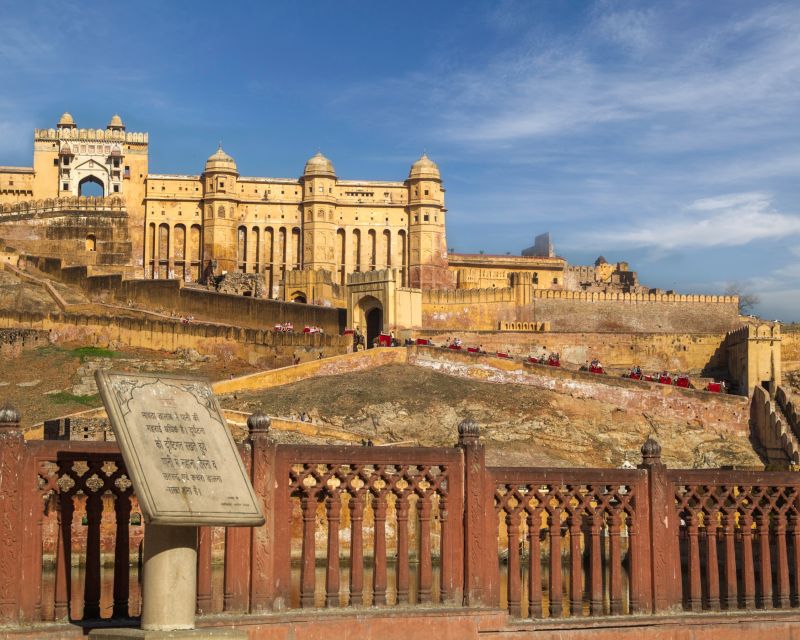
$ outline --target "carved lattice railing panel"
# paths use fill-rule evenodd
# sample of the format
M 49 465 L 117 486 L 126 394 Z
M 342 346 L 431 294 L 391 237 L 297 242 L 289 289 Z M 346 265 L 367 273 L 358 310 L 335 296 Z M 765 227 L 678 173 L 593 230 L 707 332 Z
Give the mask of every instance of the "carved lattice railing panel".
M 680 521 L 681 567 L 684 606 L 691 611 L 718 610 L 790 608 L 800 605 L 800 480 L 795 474 L 779 473 L 700 471 L 668 471 L 675 488 L 674 499 Z
M 498 540 L 501 559 L 505 557 L 507 608 L 512 617 L 526 616 L 531 618 L 594 615 L 630 613 L 641 609 L 642 603 L 638 602 L 642 577 L 640 533 L 641 525 L 636 509 L 639 500 L 646 499 L 643 494 L 644 471 L 565 470 L 489 468 L 495 489 L 494 507 L 498 517 Z
M 286 490 L 292 504 L 289 511 L 291 544 L 299 557 L 299 607 L 373 604 L 377 605 L 450 602 L 460 598 L 460 567 L 454 566 L 460 552 L 463 473 L 460 454 L 456 449 L 394 449 L 331 447 L 328 455 L 314 447 L 278 447 L 280 467 L 288 480 Z M 324 565 L 324 593 L 317 573 L 320 559 Z
M 133 493 L 132 486 L 120 454 L 110 447 L 93 445 L 92 448 L 110 449 L 105 452 L 60 451 L 50 456 L 42 456 L 37 459 L 37 486 L 43 501 L 44 510 L 55 505 L 57 520 L 55 551 L 55 584 L 52 606 L 43 606 L 45 610 L 52 611 L 54 620 L 75 619 L 72 568 L 73 527 L 76 508 L 82 502 L 85 508 L 86 543 L 82 606 L 82 619 L 91 620 L 103 617 L 126 618 L 130 613 L 130 543 L 129 532 Z M 101 556 L 102 550 L 101 529 L 104 507 L 112 507 L 115 524 L 113 591 L 113 605 L 111 612 L 101 612 Z M 78 449 L 74 444 L 69 449 Z

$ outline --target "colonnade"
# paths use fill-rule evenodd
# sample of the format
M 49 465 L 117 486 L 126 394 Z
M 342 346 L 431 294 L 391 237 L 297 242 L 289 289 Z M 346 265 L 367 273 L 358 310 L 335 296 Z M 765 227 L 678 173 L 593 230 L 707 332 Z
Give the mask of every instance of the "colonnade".
M 286 271 L 302 268 L 301 231 L 299 227 L 240 225 L 237 229 L 237 269 L 243 273 L 264 273 L 266 287 L 271 298 L 278 295 L 278 285 L 283 278 Z
M 278 294 L 278 286 L 287 270 L 302 269 L 304 265 L 302 234 L 301 228 L 296 226 L 243 225 L 236 228 L 236 251 L 237 269 L 243 273 L 264 273 L 266 286 L 271 298 Z M 333 262 L 335 266 L 334 280 L 337 284 L 345 285 L 347 274 L 395 267 L 401 274 L 401 286 L 407 286 L 408 278 L 409 246 L 406 229 L 337 228 L 335 237 Z M 203 233 L 201 225 L 195 224 L 188 227 L 181 223 L 163 223 L 149 223 L 145 241 L 146 277 L 157 279 L 179 278 L 188 282 L 200 280 L 203 262 Z
M 148 227 L 145 242 L 145 254 L 147 258 L 145 266 L 145 275 L 154 279 L 178 278 L 188 282 L 199 280 L 202 272 L 203 244 L 203 235 L 201 225 L 197 224 L 190 225 L 187 234 L 187 226 L 181 223 L 174 224 L 164 223 L 150 223 Z
M 347 273 L 369 271 L 377 269 L 394 268 L 398 269 L 402 275 L 401 286 L 407 286 L 408 258 L 409 249 L 406 229 L 402 229 L 395 231 L 388 229 L 381 230 L 356 228 L 351 230 L 340 228 L 336 231 L 335 251 L 336 279 L 337 284 L 345 285 Z

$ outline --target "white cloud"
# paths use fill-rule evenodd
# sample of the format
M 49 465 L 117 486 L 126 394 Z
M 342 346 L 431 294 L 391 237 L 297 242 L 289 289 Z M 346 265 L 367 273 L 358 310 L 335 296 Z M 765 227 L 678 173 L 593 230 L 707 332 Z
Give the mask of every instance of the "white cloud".
M 610 5 L 607 1 L 597 6 L 594 28 L 601 34 L 613 42 L 623 47 L 639 52 L 645 51 L 654 45 L 657 31 L 655 22 L 657 17 L 654 9 L 640 9 L 617 11 L 609 10 Z
M 624 227 L 593 233 L 585 241 L 593 240 L 602 246 L 616 247 L 649 247 L 664 250 L 717 247 L 733 247 L 745 245 L 757 240 L 778 239 L 790 236 L 800 236 L 800 216 L 776 211 L 772 208 L 771 199 L 768 194 L 756 192 L 724 195 L 696 200 L 677 212 L 664 211 L 660 215 L 650 216 L 646 222 L 632 228 Z
M 697 22 L 700 16 L 689 10 L 658 5 L 648 10 L 617 10 L 618 4 L 602 3 L 591 10 L 588 25 L 574 33 L 545 33 L 542 28 L 529 27 L 527 37 L 509 38 L 507 48 L 490 55 L 483 66 L 472 65 L 459 71 L 430 69 L 354 88 L 343 100 L 349 104 L 391 95 L 396 111 L 392 120 L 407 118 L 430 124 L 432 134 L 453 142 L 498 148 L 519 146 L 531 140 L 596 132 L 607 135 L 620 125 L 633 125 L 640 130 L 626 142 L 651 152 L 723 147 L 787 135 L 787 126 L 774 127 L 775 120 L 794 119 L 800 104 L 800 40 L 796 37 L 800 16 L 800 5 L 755 6 L 748 16 L 743 11 L 690 26 L 679 22 Z M 507 11 L 524 25 L 535 11 L 530 4 Z M 491 24 L 505 24 L 494 10 Z M 414 96 L 412 102 L 396 100 L 397 95 Z M 610 51 L 609 42 L 619 45 L 617 55 Z

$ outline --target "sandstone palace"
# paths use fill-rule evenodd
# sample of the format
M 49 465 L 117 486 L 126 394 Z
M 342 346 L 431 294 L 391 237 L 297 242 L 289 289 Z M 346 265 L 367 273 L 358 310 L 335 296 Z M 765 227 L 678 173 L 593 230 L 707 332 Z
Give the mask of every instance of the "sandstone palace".
M 0 238 L 15 251 L 30 255 L 58 257 L 68 265 L 84 265 L 94 273 L 117 272 L 132 280 L 176 280 L 186 287 L 215 286 L 221 292 L 347 309 L 347 325 L 399 331 L 414 327 L 495 330 L 575 330 L 624 328 L 663 331 L 689 324 L 698 329 L 725 330 L 735 327 L 736 299 L 722 296 L 683 296 L 642 286 L 625 262 L 611 264 L 601 257 L 591 266 L 572 266 L 555 254 L 548 234 L 538 236 L 534 245 L 517 256 L 448 253 L 445 189 L 438 165 L 424 154 L 413 163 L 405 180 L 371 181 L 338 178 L 332 162 L 319 152 L 308 160 L 299 178 L 246 177 L 240 174 L 236 161 L 220 147 L 209 156 L 198 175 L 151 174 L 148 170 L 148 133 L 127 131 L 122 119 L 115 114 L 104 129 L 79 128 L 70 113 L 64 113 L 55 128 L 34 130 L 33 167 L 0 167 Z M 89 184 L 103 196 L 84 197 Z M 619 302 L 650 302 L 621 309 Z M 585 301 L 597 303 L 585 314 Z

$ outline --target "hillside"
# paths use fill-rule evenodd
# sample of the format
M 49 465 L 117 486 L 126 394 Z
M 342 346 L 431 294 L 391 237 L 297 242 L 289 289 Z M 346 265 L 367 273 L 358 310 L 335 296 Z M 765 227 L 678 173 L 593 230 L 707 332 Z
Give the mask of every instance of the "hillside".
M 761 463 L 745 434 L 709 424 L 652 416 L 625 410 L 611 404 L 514 384 L 498 384 L 461 379 L 408 365 L 387 365 L 373 370 L 312 379 L 267 390 L 221 396 L 221 403 L 226 408 L 250 411 L 260 408 L 270 415 L 297 416 L 304 411 L 317 423 L 356 434 L 380 442 L 411 442 L 426 445 L 450 446 L 456 441 L 456 424 L 469 415 L 480 424 L 490 465 L 619 466 L 625 461 L 638 463 L 640 445 L 651 432 L 662 443 L 666 464 L 676 467 L 714 467 L 729 465 L 761 468 Z

